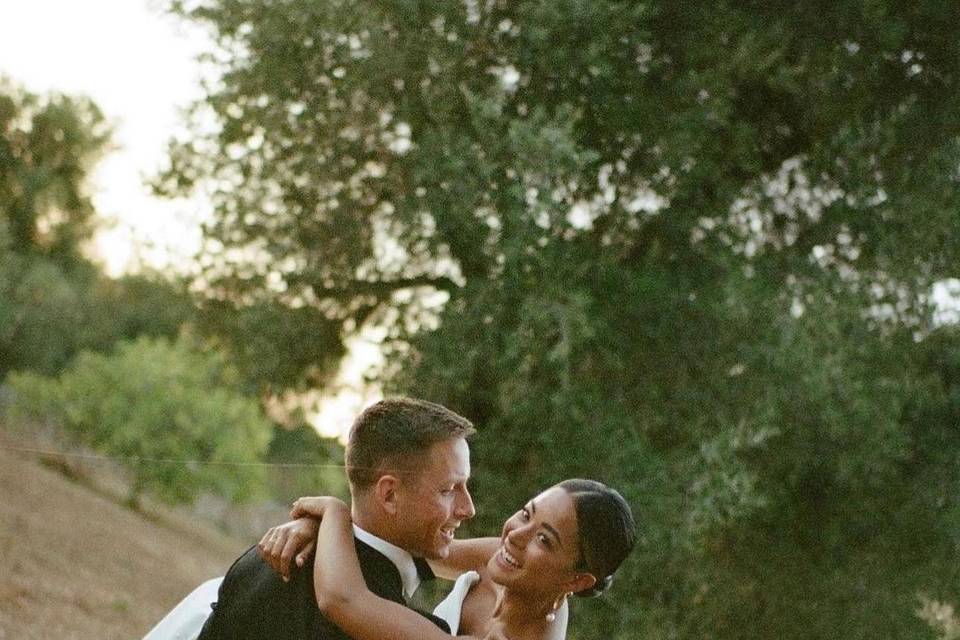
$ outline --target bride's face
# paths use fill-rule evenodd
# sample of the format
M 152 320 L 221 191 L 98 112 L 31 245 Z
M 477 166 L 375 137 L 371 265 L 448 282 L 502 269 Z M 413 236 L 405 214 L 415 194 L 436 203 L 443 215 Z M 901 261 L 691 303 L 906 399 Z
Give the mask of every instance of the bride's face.
M 519 590 L 546 595 L 568 591 L 580 574 L 576 569 L 580 554 L 575 506 L 571 497 L 564 489 L 554 487 L 540 494 L 526 504 L 505 522 L 501 537 L 501 548 L 490 560 L 487 565 L 491 579 L 496 583 Z

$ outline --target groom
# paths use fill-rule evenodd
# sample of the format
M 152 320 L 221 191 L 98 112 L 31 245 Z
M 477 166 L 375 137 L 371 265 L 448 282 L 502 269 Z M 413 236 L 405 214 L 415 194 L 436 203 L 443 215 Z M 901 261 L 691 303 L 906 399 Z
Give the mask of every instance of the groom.
M 476 513 L 466 484 L 470 474 L 469 448 L 466 439 L 475 431 L 470 421 L 439 405 L 421 400 L 399 398 L 380 401 L 361 413 L 352 425 L 346 449 L 346 467 L 350 487 L 356 547 L 365 581 L 371 591 L 384 598 L 403 604 L 409 601 L 421 580 L 434 577 L 422 558 L 445 558 L 457 527 Z M 259 556 L 255 546 L 242 555 L 228 571 L 219 591 L 218 599 L 199 636 L 199 640 L 283 639 L 349 640 L 341 630 L 320 614 L 313 589 L 313 565 L 309 562 L 286 580 Z M 261 545 L 285 546 L 284 537 L 300 525 L 292 524 L 270 530 L 278 539 L 265 538 Z M 449 632 L 445 622 L 427 613 L 421 613 Z

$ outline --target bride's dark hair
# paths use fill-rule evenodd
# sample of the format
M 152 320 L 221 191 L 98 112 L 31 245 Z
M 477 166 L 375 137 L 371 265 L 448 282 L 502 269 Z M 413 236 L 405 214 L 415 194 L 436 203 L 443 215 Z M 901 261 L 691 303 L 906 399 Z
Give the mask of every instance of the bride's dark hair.
M 565 490 L 573 500 L 576 512 L 580 550 L 578 569 L 593 574 L 597 580 L 595 586 L 574 594 L 583 597 L 591 597 L 601 594 L 610 586 L 614 573 L 633 548 L 636 536 L 634 519 L 629 505 L 619 493 L 600 482 L 584 479 L 568 479 L 556 485 Z

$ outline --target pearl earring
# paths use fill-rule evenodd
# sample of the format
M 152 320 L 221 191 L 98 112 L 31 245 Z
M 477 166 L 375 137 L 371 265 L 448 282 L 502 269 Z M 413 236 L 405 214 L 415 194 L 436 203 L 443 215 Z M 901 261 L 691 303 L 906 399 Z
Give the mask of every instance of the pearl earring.
M 569 596 L 573 594 L 571 591 L 560 596 L 553 604 L 552 610 L 545 615 L 546 622 L 554 622 L 556 618 L 556 612 Z

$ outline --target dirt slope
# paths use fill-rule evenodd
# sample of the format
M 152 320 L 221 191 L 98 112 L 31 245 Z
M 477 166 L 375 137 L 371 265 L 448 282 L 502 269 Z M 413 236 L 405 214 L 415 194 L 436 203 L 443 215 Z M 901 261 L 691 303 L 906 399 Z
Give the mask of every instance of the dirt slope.
M 222 574 L 247 543 L 229 539 L 199 525 L 170 518 L 158 519 L 141 516 L 41 465 L 33 457 L 0 449 L 0 640 L 28 638 L 100 640 L 141 638 L 171 607 L 203 580 Z

